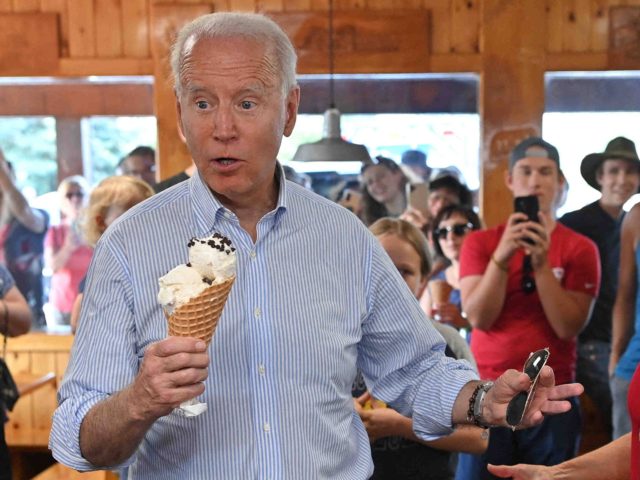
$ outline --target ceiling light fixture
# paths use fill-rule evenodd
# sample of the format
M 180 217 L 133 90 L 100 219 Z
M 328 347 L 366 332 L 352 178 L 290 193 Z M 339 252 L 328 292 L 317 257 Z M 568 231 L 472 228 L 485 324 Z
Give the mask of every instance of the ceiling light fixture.
M 328 30 L 330 106 L 324 113 L 323 137 L 319 141 L 300 145 L 297 150 L 292 160 L 305 162 L 316 161 L 359 161 L 363 163 L 371 163 L 371 158 L 367 149 L 364 145 L 348 142 L 341 138 L 340 117 L 340 112 L 335 105 L 334 76 L 334 50 L 333 27 L 333 0 L 329 0 L 329 26 Z

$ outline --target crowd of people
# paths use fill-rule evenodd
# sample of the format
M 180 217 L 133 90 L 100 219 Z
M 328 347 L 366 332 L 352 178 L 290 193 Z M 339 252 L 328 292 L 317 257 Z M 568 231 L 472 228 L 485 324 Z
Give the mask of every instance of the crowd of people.
M 313 193 L 310 180 L 276 161 L 281 140 L 294 130 L 300 94 L 295 78 L 296 53 L 284 32 L 267 17 L 255 14 L 217 13 L 200 17 L 180 30 L 171 53 L 180 130 L 193 158 L 192 166 L 169 180 L 156 184 L 154 151 L 139 146 L 118 164 L 120 176 L 105 179 L 92 192 L 82 177 L 70 177 L 59 184 L 62 224 L 49 227 L 46 212 L 30 208 L 16 187 L 10 165 L 0 153 L 0 233 L 7 272 L 0 268 L 5 319 L 10 300 L 20 296 L 12 326 L 0 331 L 15 335 L 24 332 L 24 309 L 30 306 L 35 322 L 43 307 L 43 292 L 20 288 L 21 269 L 41 278 L 43 264 L 53 271 L 49 299 L 56 322 L 77 327 L 74 349 L 59 394 L 50 443 L 55 459 L 78 470 L 115 469 L 127 478 L 339 478 L 412 479 L 558 478 L 629 479 L 639 479 L 637 369 L 640 358 L 640 308 L 636 301 L 640 204 L 626 214 L 622 207 L 640 188 L 640 162 L 633 141 L 620 137 L 582 161 L 581 176 L 602 195 L 598 201 L 558 219 L 555 214 L 567 191 L 558 150 L 539 136 L 524 139 L 512 149 L 504 182 L 514 198 L 531 197 L 533 211 L 514 210 L 499 226 L 484 229 L 471 193 L 456 169 L 432 170 L 423 151 L 406 151 L 399 163 L 380 155 L 362 166 L 360 183 L 345 185 L 338 199 L 326 199 Z M 158 278 L 185 260 L 187 242 L 216 232 L 230 238 L 238 258 L 238 274 L 211 348 L 193 337 L 167 337 L 166 319 L 156 299 Z M 594 400 L 611 430 L 612 443 L 576 459 L 582 427 L 576 376 Z M 210 411 L 195 418 L 185 417 L 176 406 L 199 395 Z M 547 348 L 551 355 L 533 376 L 522 368 L 532 352 Z M 24 239 L 26 258 L 16 262 L 10 249 L 18 232 Z M 609 454 L 620 460 L 615 471 L 593 467 Z M 527 398 L 515 426 L 509 422 L 516 397 Z

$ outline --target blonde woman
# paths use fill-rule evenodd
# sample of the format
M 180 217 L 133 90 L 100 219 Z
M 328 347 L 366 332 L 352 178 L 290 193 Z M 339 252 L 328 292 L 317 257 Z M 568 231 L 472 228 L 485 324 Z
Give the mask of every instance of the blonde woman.
M 94 189 L 91 194 L 88 205 L 82 216 L 83 231 L 85 239 L 91 246 L 95 246 L 102 234 L 118 217 L 137 204 L 150 197 L 154 194 L 152 187 L 142 180 L 131 176 L 112 176 L 101 181 Z M 70 323 L 73 331 L 75 332 L 79 316 L 84 287 L 85 279 L 83 278 L 80 284 L 79 292 L 75 299 L 71 314 Z
M 61 181 L 58 188 L 61 218 L 60 224 L 51 226 L 45 238 L 45 264 L 52 272 L 49 296 L 49 314 L 46 322 L 50 326 L 69 324 L 72 305 L 78 291 L 79 282 L 85 275 L 92 256 L 93 249 L 85 243 L 81 235 L 78 222 L 80 213 L 85 205 L 89 190 L 89 185 L 83 176 L 75 175 Z
M 451 435 L 432 441 L 422 441 L 413 433 L 413 420 L 373 400 L 366 389 L 362 376 L 358 375 L 353 387 L 356 408 L 366 428 L 372 443 L 372 453 L 374 464 L 374 480 L 428 479 L 433 480 L 451 480 L 454 474 L 450 460 L 451 452 L 483 453 L 488 445 L 488 438 L 483 429 L 473 426 L 458 427 Z M 383 217 L 370 226 L 370 230 L 378 239 L 412 292 L 418 298 L 425 287 L 431 268 L 426 237 L 416 227 L 404 220 Z M 467 359 L 475 368 L 475 362 L 465 341 L 453 327 L 434 322 L 436 328 L 447 341 L 446 354 L 452 357 Z

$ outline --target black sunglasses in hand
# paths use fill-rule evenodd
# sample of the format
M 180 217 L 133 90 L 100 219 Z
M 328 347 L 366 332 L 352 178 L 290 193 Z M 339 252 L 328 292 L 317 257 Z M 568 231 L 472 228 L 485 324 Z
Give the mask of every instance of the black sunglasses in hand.
M 523 372 L 527 374 L 531 380 L 531 384 L 528 391 L 519 392 L 509 403 L 507 409 L 507 422 L 514 430 L 522 421 L 535 392 L 538 379 L 542 369 L 546 364 L 550 355 L 549 348 L 545 348 L 532 353 L 524 364 Z

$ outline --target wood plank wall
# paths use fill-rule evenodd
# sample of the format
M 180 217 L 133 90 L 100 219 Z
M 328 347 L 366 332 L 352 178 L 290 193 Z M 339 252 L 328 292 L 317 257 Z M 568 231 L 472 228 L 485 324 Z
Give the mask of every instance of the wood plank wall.
M 53 371 L 56 376 L 55 385 L 49 385 L 19 399 L 14 409 L 9 416 L 9 421 L 5 427 L 8 442 L 11 446 L 38 447 L 46 450 L 53 413 L 57 405 L 55 393 L 66 369 L 73 340 L 73 335 L 51 335 L 43 333 L 30 333 L 24 336 L 9 339 L 6 360 L 11 372 L 15 374 L 21 373 L 29 373 L 35 375 L 42 375 Z
M 328 0 L 24 0 L 0 0 L 0 13 L 57 13 L 59 17 L 61 60 L 83 60 L 89 72 L 97 60 L 106 59 L 114 70 L 134 74 L 149 74 L 153 71 L 148 64 L 137 60 L 151 60 L 150 11 L 158 6 L 201 6 L 213 11 L 326 11 Z M 483 0 L 335 0 L 335 10 L 358 10 L 411 9 L 430 10 L 432 18 L 432 55 L 480 54 L 480 22 Z M 574 53 L 589 54 L 606 53 L 608 46 L 609 7 L 640 5 L 640 0 L 544 0 L 547 29 L 546 48 L 548 53 L 567 54 Z M 57 75 L 74 74 L 81 71 L 81 67 L 69 68 L 74 62 L 61 62 Z M 523 19 L 523 27 L 527 22 Z
M 6 58 L 10 58 L 11 42 L 0 41 L 0 75 L 39 75 L 67 76 L 104 75 L 156 75 L 155 109 L 158 119 L 160 137 L 159 168 L 161 177 L 166 177 L 183 168 L 189 161 L 188 155 L 176 133 L 170 86 L 162 51 L 170 42 L 171 32 L 166 30 L 168 19 L 174 18 L 175 28 L 193 12 L 229 10 L 271 12 L 325 12 L 328 7 L 328 0 L 0 0 L 0 22 L 9 15 L 32 15 L 36 23 L 39 13 L 57 13 L 59 43 L 49 46 L 59 58 L 56 66 L 43 71 L 25 61 L 13 58 L 8 68 Z M 423 71 L 426 64 L 430 72 L 478 72 L 484 81 L 501 72 L 492 71 L 490 55 L 505 39 L 502 32 L 489 30 L 497 17 L 502 25 L 516 25 L 519 29 L 536 28 L 536 33 L 517 39 L 518 47 L 504 43 L 506 51 L 500 60 L 515 65 L 530 52 L 527 42 L 538 35 L 534 49 L 542 63 L 536 74 L 552 70 L 602 70 L 621 67 L 610 51 L 610 17 L 613 7 L 639 7 L 640 0 L 513 0 L 505 1 L 483 0 L 335 0 L 335 11 L 419 10 L 428 12 L 430 20 L 429 60 L 416 66 L 416 71 Z M 500 155 L 492 157 L 490 146 L 496 138 L 495 126 L 510 131 L 539 131 L 544 106 L 539 104 L 512 118 L 499 108 L 487 108 L 495 101 L 499 101 L 498 93 L 483 90 L 496 83 L 481 81 L 480 90 L 482 124 L 492 125 L 491 131 L 482 131 L 482 149 L 483 191 L 481 208 L 488 224 L 502 220 L 505 210 L 487 208 L 505 193 L 500 172 L 505 166 Z M 526 86 L 542 79 L 527 80 L 523 69 L 514 68 L 521 73 L 512 76 L 511 94 L 517 102 L 518 96 L 526 95 Z M 20 35 L 21 29 L 12 32 L 10 26 L 0 33 L 0 40 L 11 34 Z M 623 64 L 624 68 L 640 69 L 633 61 Z M 541 102 L 540 91 L 535 91 L 536 102 Z M 509 146 L 502 138 L 500 144 L 503 150 Z M 533 12 L 534 17 L 523 16 L 523 12 Z M 360 70 L 367 70 L 367 65 L 359 65 Z M 305 73 L 305 66 L 301 65 L 300 73 Z M 510 34 L 518 36 L 517 28 Z

